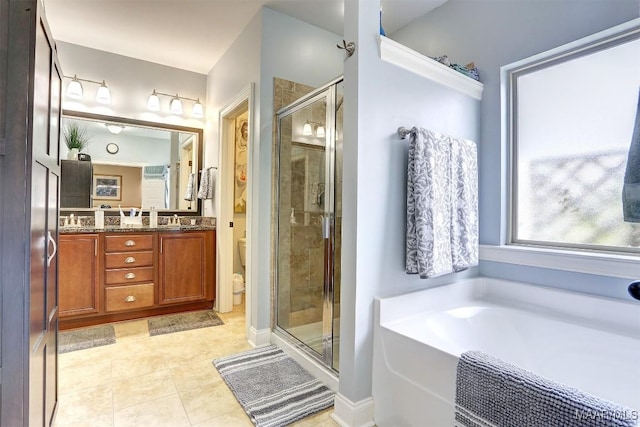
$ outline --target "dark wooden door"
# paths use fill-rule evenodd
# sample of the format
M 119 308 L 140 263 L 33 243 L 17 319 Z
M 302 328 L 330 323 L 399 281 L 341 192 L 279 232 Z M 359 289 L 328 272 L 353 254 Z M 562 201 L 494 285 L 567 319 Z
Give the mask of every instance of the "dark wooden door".
M 58 237 L 59 159 L 61 72 L 57 62 L 55 45 L 43 15 L 42 2 L 37 0 L 0 2 L 0 121 L 0 236 L 0 304 L 0 352 L 2 364 L 0 374 L 0 426 L 48 426 L 52 424 L 57 402 L 57 337 L 58 319 L 56 246 Z
M 57 271 L 58 211 L 60 166 L 59 151 L 60 129 L 61 73 L 57 64 L 54 43 L 43 19 L 37 19 L 35 25 L 35 53 L 34 58 L 31 132 L 32 153 L 31 166 L 31 249 L 29 315 L 29 426 L 45 426 L 51 424 L 57 401 L 57 343 L 58 321 Z
M 168 304 L 195 301 L 209 300 L 213 299 L 213 285 L 212 281 L 215 258 L 212 254 L 213 250 L 213 232 L 184 232 L 182 233 L 159 233 L 160 254 L 159 259 L 159 304 Z

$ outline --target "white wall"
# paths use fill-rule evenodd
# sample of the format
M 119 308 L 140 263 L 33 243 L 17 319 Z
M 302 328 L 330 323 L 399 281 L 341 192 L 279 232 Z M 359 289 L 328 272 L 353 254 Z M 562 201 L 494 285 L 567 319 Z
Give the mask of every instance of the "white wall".
M 640 2 L 636 0 L 612 0 L 514 1 L 488 1 L 450 0 L 442 6 L 391 35 L 393 39 L 430 56 L 448 55 L 451 61 L 463 64 L 473 61 L 479 69 L 480 77 L 485 86 L 481 112 L 481 141 L 479 153 L 480 221 L 480 239 L 483 244 L 496 245 L 501 243 L 501 215 L 504 211 L 505 174 L 503 157 L 505 150 L 500 138 L 500 67 L 636 18 L 640 17 Z M 491 262 L 481 262 L 481 274 L 535 283 L 618 298 L 626 298 L 628 280 L 609 277 L 574 273 Z
M 263 8 L 263 16 L 260 90 L 255 93 L 259 94 L 260 112 L 260 128 L 258 154 L 259 170 L 253 169 L 258 185 L 252 201 L 258 209 L 259 214 L 252 224 L 254 232 L 250 235 L 256 243 L 258 264 L 255 277 L 257 282 L 259 311 L 256 325 L 258 329 L 270 328 L 271 232 L 271 200 L 272 196 L 271 175 L 273 162 L 272 155 L 273 109 L 273 79 L 277 77 L 316 87 L 321 85 L 341 75 L 343 71 L 343 54 L 335 45 L 343 38 L 339 36 L 267 8 Z M 252 255 L 256 254 L 252 248 Z
M 206 140 L 210 142 L 205 148 L 205 166 L 218 166 L 219 111 L 249 84 L 253 82 L 256 101 L 254 109 L 250 114 L 252 119 L 253 145 L 249 147 L 253 161 L 250 165 L 249 178 L 249 207 L 253 213 L 247 220 L 247 237 L 249 244 L 251 267 L 248 279 L 252 280 L 253 292 L 250 310 L 252 327 L 258 330 L 270 329 L 271 291 L 271 187 L 273 96 L 273 78 L 279 77 L 310 85 L 318 86 L 342 74 L 342 54 L 335 46 L 341 37 L 264 7 L 251 21 L 209 74 L 207 80 L 207 125 L 205 130 Z M 207 201 L 204 212 L 219 212 L 219 208 Z M 221 228 L 227 224 L 218 224 Z M 221 284 L 227 282 L 221 278 Z
M 169 97 L 161 97 L 161 111 L 155 113 L 148 110 L 146 105 L 148 97 L 154 89 L 158 91 L 173 94 L 177 93 L 190 98 L 199 98 L 204 105 L 206 98 L 206 79 L 205 75 L 111 53 L 64 42 L 57 41 L 57 45 L 59 58 L 64 75 L 71 77 L 75 74 L 80 78 L 98 81 L 105 80 L 110 90 L 112 102 L 106 106 L 95 101 L 95 94 L 99 85 L 83 82 L 84 96 L 82 102 L 63 98 L 63 108 L 67 109 L 141 120 L 200 128 L 204 128 L 204 119 L 196 119 L 189 117 L 193 102 L 183 100 L 183 106 L 186 114 L 182 116 L 175 116 L 168 113 Z M 70 80 L 64 78 L 63 83 L 63 94 Z
M 449 282 L 474 273 L 475 269 L 461 274 L 426 280 L 405 273 L 407 141 L 400 140 L 396 133 L 399 126 L 421 126 L 452 135 L 479 141 L 479 101 L 424 79 L 380 60 L 377 39 L 380 1 L 345 2 L 345 38 L 349 41 L 356 41 L 356 54 L 345 62 L 343 229 L 342 283 L 340 361 L 340 394 L 353 402 L 359 402 L 371 395 L 371 378 L 373 311 L 374 298 L 400 294 Z

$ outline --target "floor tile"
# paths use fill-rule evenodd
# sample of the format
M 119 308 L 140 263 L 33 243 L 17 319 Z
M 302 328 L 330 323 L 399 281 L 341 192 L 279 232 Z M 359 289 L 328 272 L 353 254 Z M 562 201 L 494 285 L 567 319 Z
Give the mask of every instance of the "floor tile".
M 184 392 L 195 388 L 199 386 L 212 385 L 223 381 L 218 372 L 213 365 L 210 357 L 199 361 L 174 367 L 169 370 L 173 379 L 175 386 L 179 392 Z
M 113 414 L 112 391 L 112 387 L 109 383 L 108 385 L 102 385 L 65 394 L 60 394 L 59 399 L 59 405 L 56 417 L 57 422 L 62 425 L 80 422 L 95 418 L 99 416 Z
M 110 357 L 95 357 L 96 353 L 93 352 L 94 357 L 83 360 L 76 359 L 76 363 L 69 367 L 59 369 L 73 369 L 73 375 L 59 375 L 58 387 L 60 396 L 100 385 L 108 385 L 112 383 L 112 369 Z
M 215 384 L 200 386 L 184 392 L 179 393 L 190 420 L 194 424 L 210 419 L 235 410 L 239 408 L 241 409 L 237 401 L 233 395 L 229 390 L 225 383 L 221 382 Z
M 141 319 L 143 320 L 138 320 L 123 322 L 114 323 L 115 332 L 117 340 L 146 337 L 149 335 L 148 323 L 147 319 Z
M 145 402 L 155 400 L 159 398 L 178 394 L 172 378 L 168 370 L 163 370 L 148 374 L 124 379 L 118 380 L 113 383 L 113 406 L 116 411 Z
M 114 427 L 139 427 L 143 426 L 164 427 L 190 427 L 190 423 L 179 396 L 174 395 L 123 409 L 114 413 Z

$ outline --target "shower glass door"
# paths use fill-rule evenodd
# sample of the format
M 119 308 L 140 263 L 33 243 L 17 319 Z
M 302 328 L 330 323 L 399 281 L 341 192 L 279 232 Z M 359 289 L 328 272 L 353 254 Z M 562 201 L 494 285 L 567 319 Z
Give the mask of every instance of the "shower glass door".
M 336 322 L 334 284 L 336 257 L 336 210 L 335 195 L 336 173 L 335 102 L 337 91 L 333 84 L 278 112 L 278 175 L 277 190 L 278 218 L 276 244 L 276 331 L 282 332 L 329 367 L 337 370 L 337 351 L 334 352 L 334 326 Z

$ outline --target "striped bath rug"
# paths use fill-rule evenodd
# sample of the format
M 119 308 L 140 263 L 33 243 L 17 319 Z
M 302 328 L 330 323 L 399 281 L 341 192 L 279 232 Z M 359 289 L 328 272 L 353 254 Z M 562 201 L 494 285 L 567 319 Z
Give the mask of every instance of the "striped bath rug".
M 259 427 L 282 427 L 332 406 L 334 401 L 334 393 L 316 379 L 276 346 L 270 345 L 245 352 L 213 360 L 214 365 L 254 424 Z

